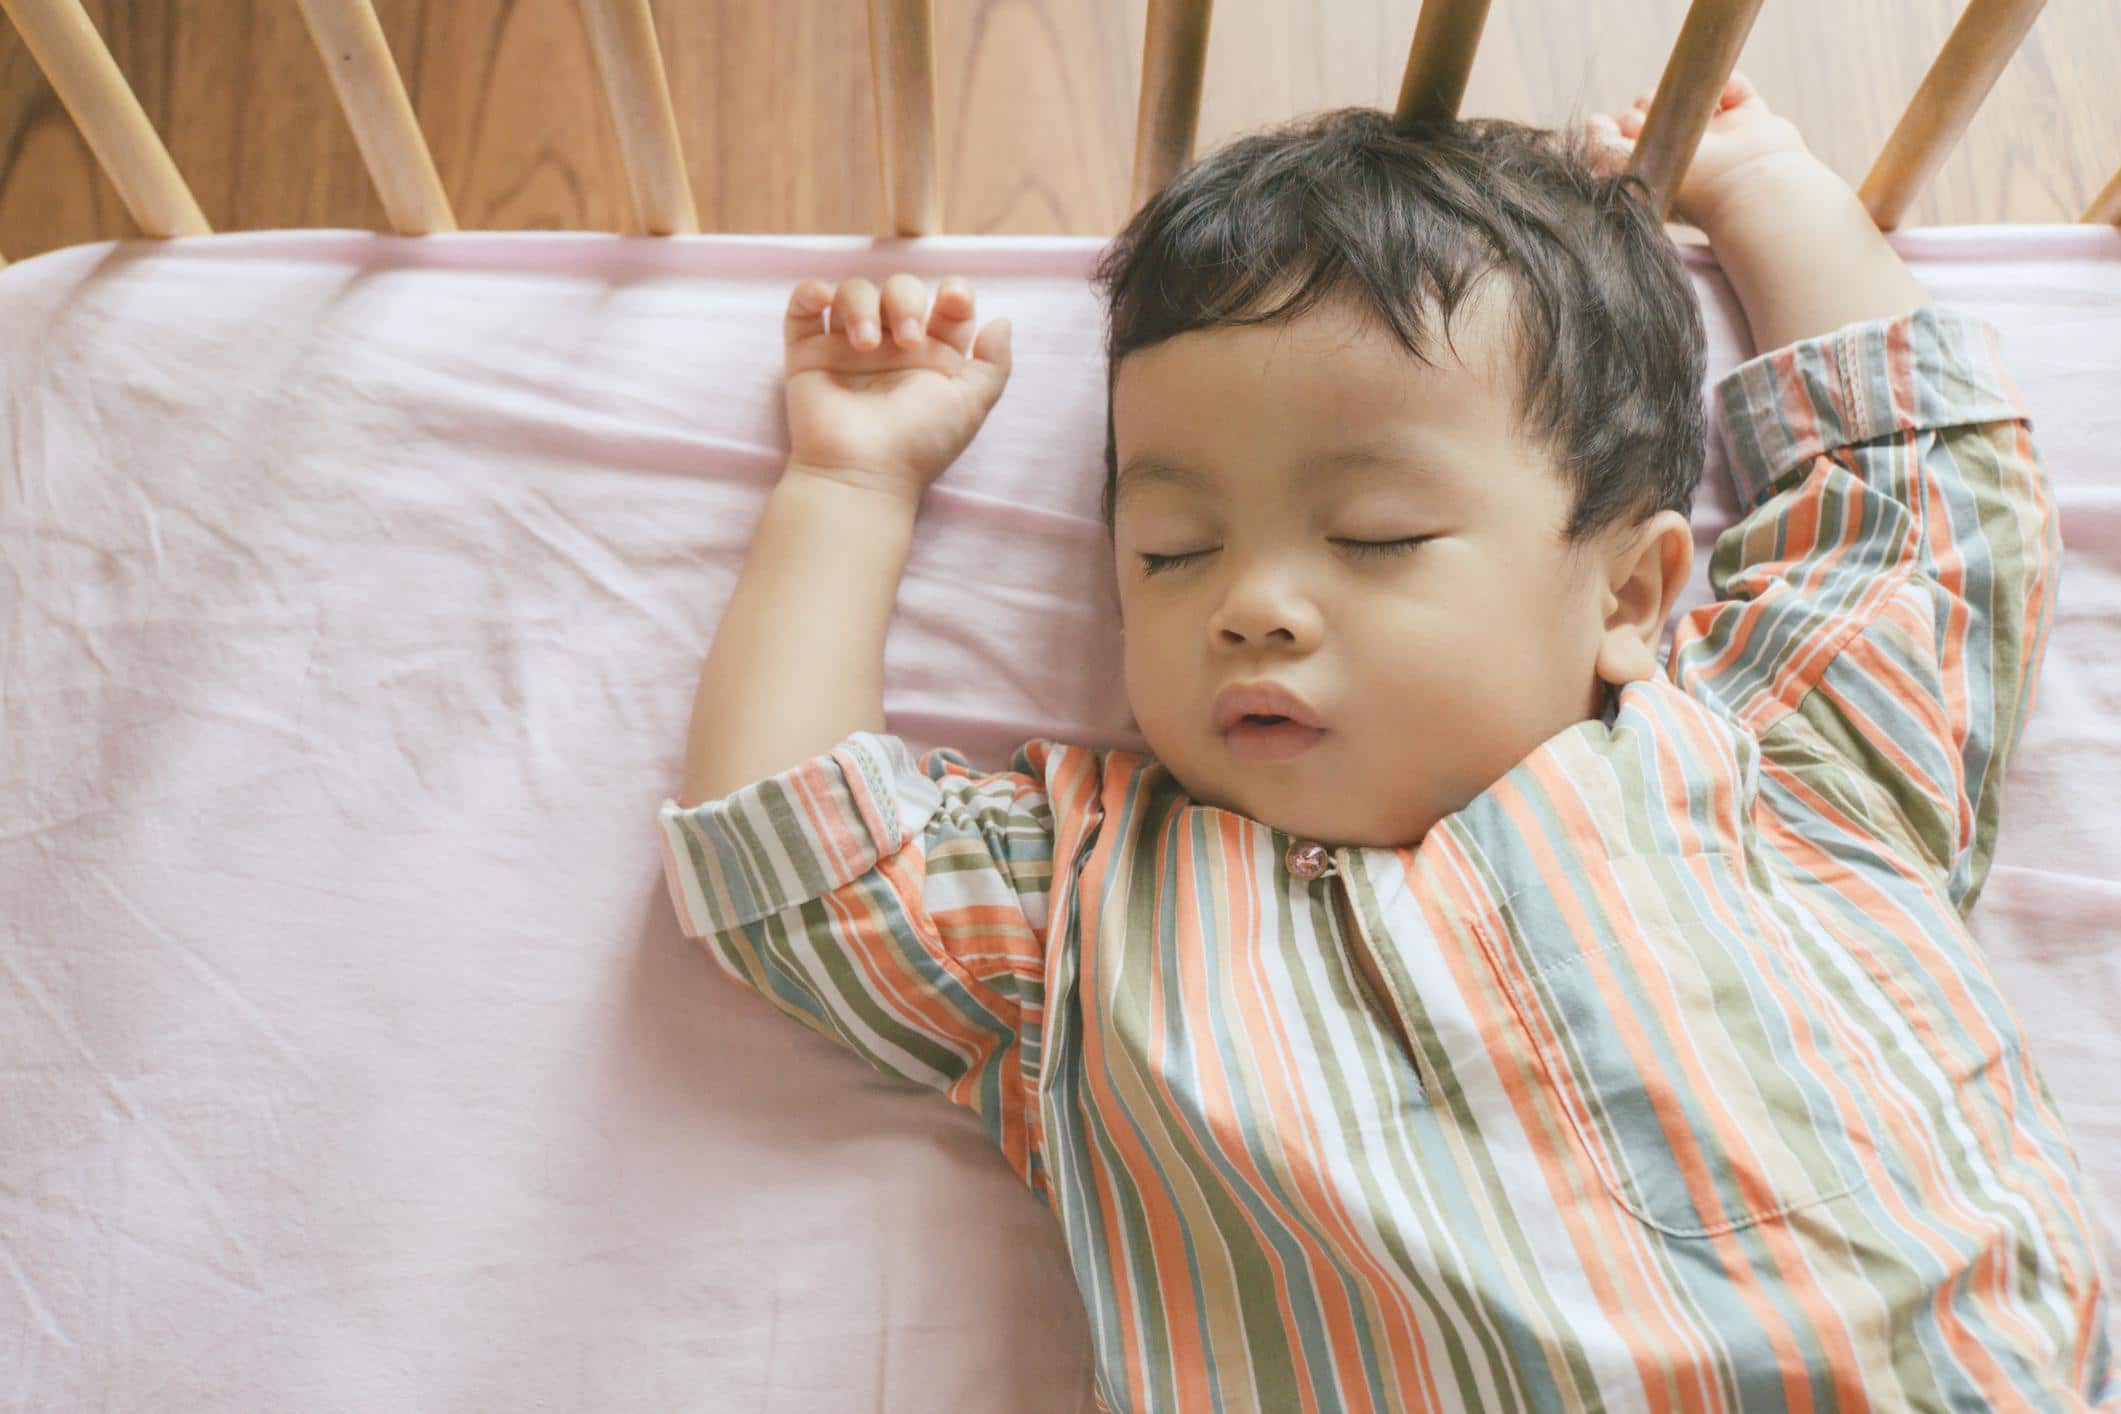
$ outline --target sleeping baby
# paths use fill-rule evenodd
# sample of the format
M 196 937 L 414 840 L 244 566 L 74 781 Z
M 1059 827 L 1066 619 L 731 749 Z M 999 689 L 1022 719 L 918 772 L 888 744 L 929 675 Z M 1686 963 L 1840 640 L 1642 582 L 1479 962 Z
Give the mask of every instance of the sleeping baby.
M 1146 753 L 1030 740 L 995 774 L 946 749 L 917 755 L 884 728 L 882 646 L 924 489 L 967 447 L 1009 379 L 1008 321 L 978 326 L 967 280 L 802 281 L 785 310 L 789 453 L 698 682 L 681 799 L 662 805 L 663 862 L 679 922 L 736 981 L 874 1065 L 965 1105 L 1061 1224 L 1093 1337 L 1099 1407 L 1108 1411 L 2121 1409 L 2083 1184 L 2057 1111 L 1965 922 L 1981 891 L 2052 616 L 2061 538 L 2026 411 L 1985 320 L 1931 302 L 1854 196 L 1739 75 L 1727 86 L 1673 201 L 1673 217 L 1706 233 L 1762 351 L 1712 387 L 1743 517 L 1713 545 L 1709 602 L 1664 632 L 1693 567 L 1690 511 L 1705 452 L 1703 319 L 1650 192 L 1625 170 L 1648 105 L 1553 132 L 1495 119 L 1409 123 L 1355 107 L 1240 139 L 1185 170 L 1135 215 L 1095 269 L 1109 312 L 1105 516 L 1117 567 L 1127 693 Z

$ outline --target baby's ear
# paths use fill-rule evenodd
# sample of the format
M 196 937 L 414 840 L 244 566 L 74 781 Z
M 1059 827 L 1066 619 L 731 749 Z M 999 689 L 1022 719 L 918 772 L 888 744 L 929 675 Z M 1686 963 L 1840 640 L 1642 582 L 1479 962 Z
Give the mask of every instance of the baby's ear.
M 1653 677 L 1665 625 L 1692 572 L 1693 542 L 1688 518 L 1670 509 L 1658 512 L 1620 538 L 1619 546 L 1609 563 L 1606 587 L 1606 608 L 1597 658 L 1597 674 L 1608 683 L 1624 683 Z

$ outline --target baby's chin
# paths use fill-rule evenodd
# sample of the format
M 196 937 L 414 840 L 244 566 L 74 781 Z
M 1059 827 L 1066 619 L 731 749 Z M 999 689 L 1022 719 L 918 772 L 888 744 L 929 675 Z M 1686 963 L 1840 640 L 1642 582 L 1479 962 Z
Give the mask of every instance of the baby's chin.
M 1274 788 L 1267 784 L 1211 787 L 1195 791 L 1176 770 L 1173 777 L 1194 806 L 1216 809 L 1241 816 L 1293 837 L 1337 847 L 1398 849 L 1419 845 L 1434 821 L 1404 819 L 1404 802 L 1378 801 L 1376 810 L 1367 815 L 1342 808 L 1310 808 L 1273 800 Z M 1401 807 L 1399 820 L 1391 820 L 1395 806 Z
M 1300 840 L 1316 842 L 1332 848 L 1377 849 L 1402 849 L 1418 846 L 1426 834 L 1426 829 L 1380 828 L 1351 821 L 1309 820 L 1298 817 L 1277 818 L 1271 813 L 1252 817 L 1264 825 Z

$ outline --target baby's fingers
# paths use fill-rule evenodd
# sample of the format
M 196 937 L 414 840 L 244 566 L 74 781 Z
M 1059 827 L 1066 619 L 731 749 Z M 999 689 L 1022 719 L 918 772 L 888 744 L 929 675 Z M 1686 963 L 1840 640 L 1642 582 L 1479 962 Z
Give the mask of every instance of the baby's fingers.
M 855 349 L 875 349 L 882 343 L 881 326 L 879 322 L 880 295 L 877 286 L 869 280 L 856 276 L 842 281 L 833 300 L 832 323 L 835 330 L 843 331 Z
M 1718 97 L 1714 117 L 1757 98 L 1757 91 L 1748 77 L 1741 71 L 1734 70 Z M 1622 134 L 1631 137 L 1639 133 L 1653 104 L 1654 94 L 1642 93 L 1634 98 L 1630 109 L 1617 115 L 1617 126 Z
M 907 272 L 889 276 L 884 285 L 881 294 L 883 327 L 895 345 L 901 348 L 916 348 L 922 343 L 922 325 L 926 315 L 928 300 L 926 286 L 919 278 Z
M 793 289 L 784 317 L 784 343 L 791 346 L 803 339 L 826 334 L 819 316 L 830 308 L 832 332 L 845 337 L 855 349 L 874 349 L 881 341 L 877 321 L 878 293 L 874 284 L 856 277 L 834 285 L 817 278 L 803 280 Z
M 928 325 L 928 334 L 970 358 L 974 330 L 977 323 L 975 298 L 970 281 L 963 276 L 946 276 L 939 282 L 937 295 Z
M 824 333 L 820 315 L 835 297 L 835 286 L 813 277 L 799 282 L 792 292 L 784 316 L 784 343 L 792 345 L 801 339 Z

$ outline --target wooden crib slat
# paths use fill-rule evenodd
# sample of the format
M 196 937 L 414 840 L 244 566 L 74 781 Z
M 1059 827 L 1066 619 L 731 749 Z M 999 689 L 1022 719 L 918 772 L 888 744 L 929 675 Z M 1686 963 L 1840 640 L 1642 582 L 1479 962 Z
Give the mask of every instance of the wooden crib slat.
M 1762 0 L 1693 0 L 1653 94 L 1649 115 L 1638 138 L 1627 170 L 1641 177 L 1656 196 L 1660 214 L 1668 214 L 1678 186 L 1701 141 L 1761 7 Z
M 2101 223 L 2121 225 L 2121 167 L 2115 172 L 2078 220 L 2089 223 Z
M 698 234 L 699 227 L 649 0 L 582 0 L 582 9 L 604 92 L 617 133 L 631 190 L 645 231 L 653 235 Z
M 1881 230 L 1893 230 L 1961 134 L 2044 6 L 2046 0 L 1970 0 L 1857 192 Z
M 203 214 L 79 0 L 0 0 L 32 55 L 68 111 L 139 228 L 147 236 L 159 238 L 213 234 Z
M 932 0 L 868 0 L 870 50 L 882 186 L 893 229 L 900 237 L 939 234 L 943 226 L 937 132 L 935 59 Z
M 1424 118 L 1456 118 L 1488 11 L 1490 0 L 1424 0 L 1417 21 L 1395 111 L 1395 120 L 1403 122 Z
M 1205 61 L 1212 16 L 1212 0 L 1149 0 L 1145 31 L 1129 209 L 1130 216 L 1192 162 L 1204 81 Z
M 394 231 L 405 236 L 457 231 L 458 227 L 370 0 L 300 0 L 301 10 Z

